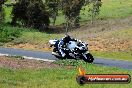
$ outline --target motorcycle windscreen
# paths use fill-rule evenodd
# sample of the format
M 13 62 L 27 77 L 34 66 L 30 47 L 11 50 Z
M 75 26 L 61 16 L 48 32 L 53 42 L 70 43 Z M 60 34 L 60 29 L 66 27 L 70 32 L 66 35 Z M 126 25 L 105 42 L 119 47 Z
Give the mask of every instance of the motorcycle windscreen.
M 77 42 L 73 41 L 70 41 L 67 46 L 67 48 L 71 50 L 75 48 L 77 46 Z

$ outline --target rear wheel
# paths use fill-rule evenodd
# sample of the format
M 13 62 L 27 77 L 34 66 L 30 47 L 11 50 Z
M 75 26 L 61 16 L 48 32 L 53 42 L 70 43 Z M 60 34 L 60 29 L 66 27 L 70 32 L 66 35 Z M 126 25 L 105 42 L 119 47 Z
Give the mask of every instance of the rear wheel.
M 81 58 L 85 61 L 85 62 L 92 63 L 94 60 L 93 56 L 91 55 L 93 54 L 87 53 L 89 54 L 84 54 L 86 55 Z

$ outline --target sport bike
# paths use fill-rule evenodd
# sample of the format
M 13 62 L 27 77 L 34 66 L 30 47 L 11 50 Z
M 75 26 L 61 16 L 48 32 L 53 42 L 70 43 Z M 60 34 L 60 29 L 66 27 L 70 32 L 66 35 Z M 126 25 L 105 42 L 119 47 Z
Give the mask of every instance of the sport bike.
M 88 44 L 85 42 L 80 41 L 82 40 L 74 41 L 69 41 L 69 43 L 67 43 L 63 49 L 63 50 L 66 55 L 65 57 L 62 57 L 58 49 L 58 46 L 59 40 L 55 39 L 54 40 L 50 40 L 49 43 L 50 43 L 50 47 L 54 47 L 53 50 L 52 54 L 57 58 L 60 59 L 67 59 L 65 58 L 70 59 L 78 59 L 76 60 L 82 59 L 86 62 L 91 63 L 95 60 L 94 59 L 92 55 L 89 51 L 88 48 Z

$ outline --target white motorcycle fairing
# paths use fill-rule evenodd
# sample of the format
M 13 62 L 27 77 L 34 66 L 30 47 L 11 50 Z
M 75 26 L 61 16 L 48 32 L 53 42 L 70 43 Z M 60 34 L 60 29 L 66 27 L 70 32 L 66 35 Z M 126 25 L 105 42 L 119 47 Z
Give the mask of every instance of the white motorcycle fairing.
M 49 42 L 51 45 L 51 46 L 55 45 L 55 43 L 59 40 L 53 39 L 55 40 L 49 40 Z

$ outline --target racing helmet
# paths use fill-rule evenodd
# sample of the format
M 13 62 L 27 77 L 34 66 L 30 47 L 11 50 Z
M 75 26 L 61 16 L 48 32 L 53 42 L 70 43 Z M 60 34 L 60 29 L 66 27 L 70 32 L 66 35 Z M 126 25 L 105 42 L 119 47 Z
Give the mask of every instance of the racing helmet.
M 65 37 L 63 39 L 64 42 L 68 43 L 71 39 L 72 38 L 68 35 L 65 35 Z

